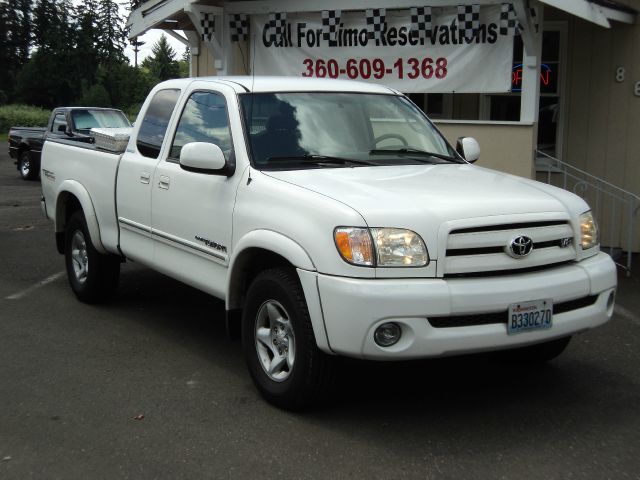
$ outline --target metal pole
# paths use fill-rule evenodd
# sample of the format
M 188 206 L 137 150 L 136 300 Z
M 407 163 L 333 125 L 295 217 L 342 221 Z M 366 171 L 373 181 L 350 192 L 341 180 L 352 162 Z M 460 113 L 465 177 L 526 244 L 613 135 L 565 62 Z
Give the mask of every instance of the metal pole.
M 631 196 L 629 204 L 628 232 L 627 255 L 627 277 L 631 277 L 632 251 L 633 245 L 634 225 L 635 203 L 635 198 Z

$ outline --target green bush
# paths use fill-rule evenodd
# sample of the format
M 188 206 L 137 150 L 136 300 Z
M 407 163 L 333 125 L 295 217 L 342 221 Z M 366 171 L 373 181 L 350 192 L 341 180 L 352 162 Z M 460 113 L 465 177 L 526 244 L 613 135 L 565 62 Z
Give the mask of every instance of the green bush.
M 82 106 L 103 107 L 112 107 L 111 100 L 107 91 L 104 86 L 99 84 L 95 84 L 90 87 L 84 94 L 78 103 Z
M 143 103 L 140 103 L 133 105 L 123 110 L 125 114 L 132 123 L 136 121 L 137 116 L 141 108 L 142 104 Z
M 50 111 L 36 107 L 21 105 L 6 105 L 0 107 L 0 132 L 7 133 L 12 126 L 37 127 L 42 127 L 46 126 L 50 116 Z

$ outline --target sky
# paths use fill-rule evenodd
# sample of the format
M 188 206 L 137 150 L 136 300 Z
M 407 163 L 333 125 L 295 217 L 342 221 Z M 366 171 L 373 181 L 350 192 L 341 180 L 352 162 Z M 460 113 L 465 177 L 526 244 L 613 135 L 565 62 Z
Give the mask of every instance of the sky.
M 158 41 L 162 34 L 162 30 L 150 30 L 145 34 L 138 37 L 138 41 L 146 42 L 145 45 L 141 46 L 138 55 L 138 62 L 141 63 L 147 56 L 151 55 L 152 46 Z M 176 59 L 180 60 L 185 50 L 185 47 L 182 43 L 170 36 L 165 34 L 170 45 L 176 52 Z M 132 47 L 128 42 L 124 51 L 132 66 L 134 63 L 134 52 Z M 119 7 L 122 14 L 127 18 L 129 14 L 121 3 Z M 180 30 L 179 33 L 183 33 Z
M 161 30 L 150 30 L 145 34 L 138 37 L 138 41 L 146 42 L 145 45 L 141 46 L 138 55 L 138 63 L 141 63 L 147 56 L 151 55 L 152 46 L 156 43 L 164 32 Z M 170 45 L 176 52 L 176 60 L 180 60 L 185 50 L 185 47 L 182 43 L 170 36 L 165 34 Z M 129 43 L 125 49 L 125 53 L 132 66 L 134 63 L 134 53 L 133 48 Z M 177 32 L 181 33 L 183 32 L 179 31 Z

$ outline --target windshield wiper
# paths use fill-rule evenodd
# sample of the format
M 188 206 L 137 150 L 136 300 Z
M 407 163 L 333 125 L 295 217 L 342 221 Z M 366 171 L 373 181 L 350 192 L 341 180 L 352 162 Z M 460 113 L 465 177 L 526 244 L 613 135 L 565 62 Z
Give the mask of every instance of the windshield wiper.
M 434 152 L 430 152 L 422 150 L 409 147 L 406 147 L 398 149 L 376 149 L 370 150 L 369 154 L 372 155 L 397 154 L 403 155 L 426 156 L 440 159 L 457 163 L 461 163 L 458 158 Z
M 293 161 L 304 161 L 304 163 L 317 164 L 336 164 L 340 165 L 348 163 L 367 165 L 380 165 L 377 163 L 366 160 L 346 158 L 312 154 L 303 154 L 305 155 L 281 156 L 268 157 L 266 162 Z

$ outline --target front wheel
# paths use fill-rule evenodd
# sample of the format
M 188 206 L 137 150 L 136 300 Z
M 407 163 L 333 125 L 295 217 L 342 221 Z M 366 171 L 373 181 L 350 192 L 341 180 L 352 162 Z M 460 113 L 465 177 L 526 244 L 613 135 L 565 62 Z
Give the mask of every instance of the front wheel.
M 242 340 L 244 353 L 250 373 L 260 393 L 270 402 L 278 407 L 295 410 L 309 405 L 323 394 L 330 384 L 332 359 L 318 349 L 301 285 L 296 274 L 292 269 L 277 268 L 262 272 L 253 281 L 248 291 L 242 321 Z
M 120 261 L 117 256 L 100 254 L 92 245 L 85 218 L 82 212 L 78 211 L 74 213 L 68 221 L 65 236 L 65 262 L 69 283 L 77 298 L 86 303 L 97 303 L 107 300 L 115 291 L 119 279 Z
M 18 167 L 21 177 L 25 180 L 33 180 L 38 176 L 38 172 L 30 158 L 29 152 L 25 150 L 19 154 Z

